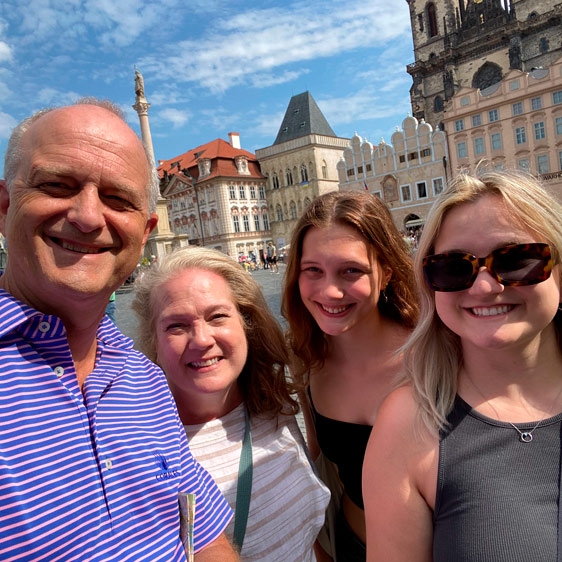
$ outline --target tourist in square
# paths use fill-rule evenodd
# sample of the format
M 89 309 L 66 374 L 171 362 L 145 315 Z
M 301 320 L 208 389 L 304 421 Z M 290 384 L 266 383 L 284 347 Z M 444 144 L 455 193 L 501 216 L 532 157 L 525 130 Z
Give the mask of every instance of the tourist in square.
M 137 288 L 133 308 L 140 317 L 140 346 L 165 372 L 194 456 L 212 475 L 235 512 L 234 522 L 227 528 L 227 534 L 241 552 L 242 560 L 261 562 L 314 561 L 314 543 L 323 524 L 330 493 L 316 475 L 307 454 L 304 440 L 294 417 L 299 408 L 285 374 L 288 355 L 282 330 L 271 312 L 259 287 L 252 277 L 227 256 L 215 250 L 188 246 L 169 255 L 148 271 Z
M 307 422 L 307 434 L 310 450 L 332 490 L 333 502 L 328 512 L 328 525 L 322 538 L 323 551 L 339 562 L 365 561 L 365 528 L 361 475 L 364 453 L 380 404 L 393 387 L 401 368 L 399 351 L 417 320 L 417 307 L 409 252 L 386 206 L 380 198 L 363 192 L 331 192 L 314 199 L 295 226 L 289 252 L 281 311 L 289 323 L 288 339 L 293 355 L 291 369 L 296 382 L 302 390 L 302 399 Z
M 551 562 L 560 558 L 560 468 L 562 409 L 561 296 L 562 207 L 530 176 L 512 172 L 487 172 L 477 176 L 459 174 L 437 199 L 427 219 L 415 261 L 415 275 L 421 291 L 421 318 L 405 348 L 405 385 L 392 393 L 380 408 L 365 457 L 363 482 L 367 525 L 367 559 L 371 562 Z

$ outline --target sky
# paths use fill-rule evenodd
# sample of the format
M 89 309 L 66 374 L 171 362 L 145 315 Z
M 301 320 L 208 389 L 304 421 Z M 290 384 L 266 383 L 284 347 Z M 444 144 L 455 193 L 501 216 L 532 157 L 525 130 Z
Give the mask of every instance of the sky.
M 11 130 L 18 122 L 41 108 L 68 104 L 83 96 L 106 97 L 122 107 L 131 126 L 140 134 L 137 114 L 131 107 L 135 102 L 134 86 L 135 64 L 144 78 L 155 159 L 168 159 L 220 137 L 228 141 L 228 132 L 239 132 L 242 148 L 252 152 L 273 144 L 291 96 L 309 90 L 337 136 L 351 138 L 355 132 L 377 145 L 382 136 L 387 142 L 410 110 L 409 95 L 411 80 L 405 69 L 414 59 L 407 1 L 403 0 L 257 0 L 248 3 L 237 0 L 25 0 L 1 0 L 0 5 L 0 173 L 3 178 L 3 157 Z

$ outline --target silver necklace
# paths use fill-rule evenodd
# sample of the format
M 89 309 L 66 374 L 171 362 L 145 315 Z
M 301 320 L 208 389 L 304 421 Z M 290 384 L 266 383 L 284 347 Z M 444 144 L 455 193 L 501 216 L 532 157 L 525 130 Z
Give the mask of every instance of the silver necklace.
M 524 443 L 530 443 L 533 439 L 533 433 L 547 417 L 554 407 L 562 393 L 562 387 L 561 387 L 554 400 L 549 408 L 540 420 L 536 423 L 532 429 L 524 431 L 521 431 L 516 425 L 511 422 L 507 422 L 518 432 L 520 441 Z M 483 394 L 468 375 L 465 373 L 466 377 L 480 396 L 481 396 L 494 412 L 498 420 L 502 421 L 496 409 L 491 403 Z

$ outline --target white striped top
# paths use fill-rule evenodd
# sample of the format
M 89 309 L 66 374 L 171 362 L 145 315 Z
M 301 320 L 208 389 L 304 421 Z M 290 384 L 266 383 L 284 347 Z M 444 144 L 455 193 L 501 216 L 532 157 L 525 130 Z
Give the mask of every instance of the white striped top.
M 324 521 L 324 515 L 331 494 L 315 473 L 307 454 L 303 438 L 294 416 L 281 416 L 272 420 L 255 417 L 251 418 L 253 464 L 253 479 L 248 521 L 241 556 L 244 562 L 307 562 L 314 561 L 313 545 Z M 235 509 L 239 462 L 245 427 L 244 405 L 240 405 L 224 417 L 199 425 L 184 426 L 193 455 L 212 475 L 231 507 Z M 232 538 L 233 520 L 227 529 L 227 535 Z
M 163 561 L 184 561 L 185 557 L 179 537 L 178 491 L 195 492 L 197 496 L 195 543 L 197 551 L 211 542 L 223 531 L 231 517 L 231 511 L 210 476 L 191 456 L 169 389 L 162 372 L 140 353 L 132 349 L 132 341 L 121 334 L 106 316 L 99 327 L 95 370 L 86 379 L 82 393 L 79 387 L 63 324 L 57 317 L 40 314 L 0 289 L 0 557 L 1 561 Z

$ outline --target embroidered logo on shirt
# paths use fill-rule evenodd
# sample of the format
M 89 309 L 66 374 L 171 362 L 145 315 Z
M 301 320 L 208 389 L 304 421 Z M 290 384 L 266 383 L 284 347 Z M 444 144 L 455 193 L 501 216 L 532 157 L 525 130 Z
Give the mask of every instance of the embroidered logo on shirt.
M 156 463 L 160 470 L 156 475 L 156 479 L 161 481 L 181 476 L 179 470 L 172 470 L 165 456 L 159 452 L 155 452 L 154 455 Z

